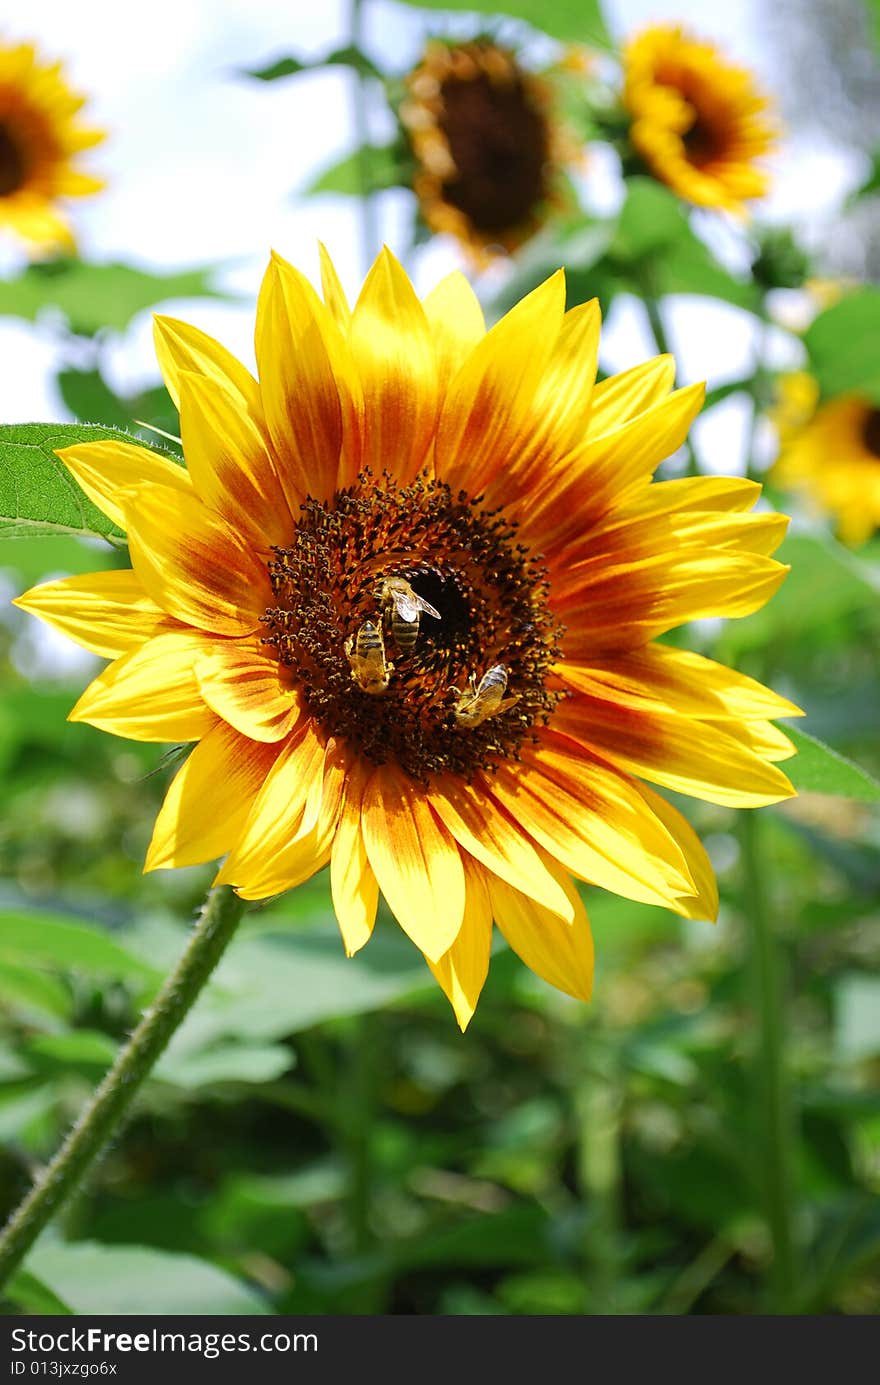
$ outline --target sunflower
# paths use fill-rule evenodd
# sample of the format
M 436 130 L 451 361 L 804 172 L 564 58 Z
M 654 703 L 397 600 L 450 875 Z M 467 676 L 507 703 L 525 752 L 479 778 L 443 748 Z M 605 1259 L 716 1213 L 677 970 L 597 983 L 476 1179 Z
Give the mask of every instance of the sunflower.
M 85 99 L 73 93 L 62 78 L 61 63 L 41 64 L 33 45 L 0 46 L 0 227 L 7 228 L 27 243 L 42 250 L 73 249 L 73 239 L 69 224 L 58 203 L 61 198 L 89 195 L 101 189 L 104 182 L 74 167 L 77 154 L 103 141 L 105 132 L 83 125 L 76 119 Z
M 771 558 L 787 520 L 750 510 L 760 490 L 752 481 L 700 478 L 650 484 L 655 465 L 681 444 L 703 398 L 702 385 L 672 391 L 674 361 L 665 356 L 594 385 L 600 322 L 595 300 L 566 312 L 564 274 L 558 271 L 489 330 L 464 276 L 449 275 L 420 303 L 399 263 L 383 250 L 351 312 L 328 257 L 323 258 L 324 302 L 295 268 L 273 257 L 258 300 L 256 338 L 259 382 L 210 336 L 171 318 L 156 319 L 158 358 L 180 414 L 187 469 L 139 445 L 113 441 L 77 445 L 58 453 L 85 493 L 128 532 L 133 569 L 48 582 L 17 602 L 111 662 L 89 687 L 70 716 L 121 736 L 148 741 L 198 743 L 170 785 L 148 852 L 147 870 L 224 859 L 217 879 L 255 901 L 294 887 L 329 862 L 332 900 L 349 955 L 370 939 L 380 891 L 451 1001 L 462 1028 L 472 1016 L 487 971 L 493 920 L 525 964 L 576 998 L 590 995 L 593 957 L 587 914 L 572 877 L 692 917 L 715 917 L 718 896 L 706 853 L 685 819 L 651 784 L 735 807 L 771 803 L 793 792 L 775 763 L 792 749 L 770 720 L 797 710 L 750 678 L 655 638 L 693 617 L 747 615 L 768 600 L 787 570 Z
M 855 547 L 863 543 L 880 527 L 880 406 L 857 393 L 838 396 L 820 405 L 818 383 L 807 372 L 792 372 L 779 380 L 779 398 L 773 415 L 781 441 L 781 454 L 773 469 L 771 478 L 783 488 L 800 491 L 814 511 L 832 516 L 842 541 Z
M 625 46 L 623 103 L 631 118 L 629 140 L 654 177 L 689 202 L 742 214 L 746 200 L 763 197 L 769 180 L 755 162 L 772 148 L 778 136 L 777 127 L 767 118 L 768 100 L 759 92 L 749 71 L 726 62 L 712 44 L 701 42 L 679 26 L 661 25 L 644 30 Z
M 476 263 L 482 264 L 493 254 L 514 252 L 544 224 L 554 207 L 564 203 L 562 168 L 578 154 L 556 115 L 551 81 L 523 70 L 513 53 L 485 39 L 459 44 L 430 41 L 420 63 L 406 79 L 407 96 L 398 111 L 417 163 L 414 185 L 423 220 L 431 230 L 456 236 Z

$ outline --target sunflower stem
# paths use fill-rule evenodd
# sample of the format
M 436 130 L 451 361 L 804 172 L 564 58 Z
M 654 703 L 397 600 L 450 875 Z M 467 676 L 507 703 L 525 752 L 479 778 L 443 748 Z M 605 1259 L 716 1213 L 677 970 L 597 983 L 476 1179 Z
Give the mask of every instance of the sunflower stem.
M 663 354 L 673 355 L 658 302 L 647 290 L 643 297 L 643 301 L 651 334 L 658 352 Z M 686 438 L 683 444 L 687 461 L 687 476 L 696 476 L 700 474 L 700 469 L 694 445 L 690 438 Z
M 369 118 L 368 77 L 358 68 L 354 70 L 353 100 L 352 109 L 357 150 L 358 179 L 360 184 L 359 197 L 361 220 L 361 244 L 365 276 L 381 249 L 378 219 L 373 192 Z M 364 0 L 350 0 L 349 21 L 350 43 L 355 52 L 362 51 Z
M 758 324 L 753 353 L 753 368 L 749 387 L 752 409 L 746 442 L 745 459 L 746 466 L 745 473 L 749 479 L 756 479 L 756 445 L 758 434 L 758 428 L 762 413 L 770 401 L 773 377 L 766 365 L 767 348 L 770 326 L 765 300 L 762 296 L 758 317 Z
M 235 931 L 245 906 L 228 886 L 210 890 L 188 944 L 175 970 L 168 976 L 157 997 L 118 1054 L 116 1060 L 71 1129 L 59 1152 L 37 1179 L 34 1186 L 10 1218 L 0 1238 L 0 1288 L 7 1281 L 50 1220 L 69 1203 L 93 1163 L 117 1132 L 140 1088 L 207 982 Z
M 621 1311 L 617 1299 L 617 1287 L 620 1281 L 620 1198 L 621 1194 L 620 1123 L 621 1094 L 619 1060 L 611 1039 L 600 1035 L 592 1024 L 582 1030 L 589 1042 L 589 1060 L 584 1055 L 584 1064 L 577 1081 L 575 1097 L 578 1132 L 577 1165 L 578 1181 L 587 1215 L 584 1244 L 587 1275 L 585 1312 L 591 1315 L 611 1315 Z
M 771 1237 L 773 1254 L 767 1305 L 774 1313 L 791 1313 L 793 1309 L 796 1275 L 793 1215 L 794 1118 L 788 1079 L 784 1038 L 785 1034 L 783 960 L 773 929 L 764 884 L 763 822 L 756 810 L 743 810 L 739 817 L 745 881 L 745 895 L 749 926 L 751 986 L 758 1031 L 753 1074 L 756 1118 L 759 1124 L 758 1169 L 765 1214 Z

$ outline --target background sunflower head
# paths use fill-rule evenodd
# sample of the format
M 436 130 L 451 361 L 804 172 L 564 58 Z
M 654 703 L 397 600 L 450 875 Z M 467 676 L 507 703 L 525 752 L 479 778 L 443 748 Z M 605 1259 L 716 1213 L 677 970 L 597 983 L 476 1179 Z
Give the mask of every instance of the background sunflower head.
M 798 371 L 782 377 L 774 417 L 782 448 L 771 479 L 782 487 L 799 491 L 814 512 L 832 517 L 841 540 L 852 545 L 864 544 L 880 526 L 880 406 L 862 394 L 845 394 L 820 404 L 818 383 L 808 373 Z
M 713 45 L 698 40 L 680 26 L 662 25 L 645 29 L 627 44 L 623 53 L 624 75 L 623 103 L 631 119 L 629 135 L 632 148 L 654 176 L 686 200 L 698 205 L 742 213 L 746 201 L 764 196 L 769 180 L 756 162 L 772 148 L 779 132 L 767 115 L 769 101 L 758 89 L 749 70 L 727 62 Z
M 77 155 L 103 141 L 105 132 L 81 123 L 77 118 L 85 99 L 72 91 L 64 80 L 60 63 L 43 63 L 32 44 L 0 45 L 0 228 L 8 230 L 36 252 L 73 248 L 73 235 L 60 201 L 65 198 L 89 195 L 102 189 L 103 181 L 76 168 Z
M 556 109 L 551 79 L 524 70 L 514 53 L 485 38 L 461 44 L 430 40 L 420 63 L 406 78 L 406 96 L 399 113 L 417 164 L 414 186 L 423 220 L 432 231 L 453 234 L 479 263 L 491 254 L 514 252 L 542 226 L 556 205 L 563 201 L 563 165 L 575 157 L 574 143 L 563 127 Z

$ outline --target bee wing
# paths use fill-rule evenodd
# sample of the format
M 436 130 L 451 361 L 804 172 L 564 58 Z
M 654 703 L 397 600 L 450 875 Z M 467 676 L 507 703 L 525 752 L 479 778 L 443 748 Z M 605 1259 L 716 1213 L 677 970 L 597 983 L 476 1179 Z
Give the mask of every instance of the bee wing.
M 418 608 L 422 611 L 439 620 L 441 619 L 440 613 L 429 603 L 421 597 L 415 596 L 418 603 Z
M 415 594 L 395 592 L 393 596 L 393 601 L 396 612 L 406 623 L 414 623 L 418 618 L 419 610 L 425 608 L 423 602 Z

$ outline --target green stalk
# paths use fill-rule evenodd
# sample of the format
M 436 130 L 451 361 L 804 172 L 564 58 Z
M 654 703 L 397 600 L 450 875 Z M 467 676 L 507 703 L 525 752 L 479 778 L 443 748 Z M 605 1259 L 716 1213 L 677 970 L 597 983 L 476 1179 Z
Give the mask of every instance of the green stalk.
M 376 206 L 372 192 L 372 167 L 368 113 L 368 78 L 358 69 L 354 74 L 353 101 L 353 116 L 355 137 L 357 141 L 358 174 L 360 186 L 359 198 L 361 214 L 361 245 L 364 264 L 364 273 L 368 272 L 381 247 Z M 349 15 L 350 44 L 356 51 L 361 51 L 363 32 L 363 0 L 351 0 Z
M 582 1067 L 576 1080 L 575 1108 L 578 1127 L 577 1164 L 578 1183 L 587 1213 L 584 1247 L 587 1276 L 587 1298 L 584 1311 L 592 1315 L 618 1314 L 617 1289 L 621 1276 L 620 1199 L 621 1176 L 620 1139 L 621 1083 L 617 1057 L 610 1039 L 603 1039 L 594 1023 L 580 1027 L 579 1034 L 589 1046 L 589 1056 L 582 1054 Z
M 0 1287 L 5 1284 L 49 1221 L 69 1202 L 94 1161 L 117 1132 L 140 1088 L 208 980 L 235 931 L 245 906 L 229 887 L 223 886 L 210 891 L 183 956 L 138 1024 L 51 1163 L 44 1169 L 31 1191 L 10 1218 L 0 1238 Z
M 757 810 L 743 810 L 739 818 L 745 882 L 745 898 L 749 927 L 751 981 L 754 1013 L 758 1028 L 753 1074 L 756 1119 L 759 1127 L 758 1168 L 763 1204 L 774 1251 L 768 1289 L 768 1308 L 775 1313 L 792 1313 L 795 1295 L 796 1271 L 793 1225 L 794 1147 L 794 1119 L 786 1065 L 783 968 L 781 952 L 772 927 L 764 884 L 763 822 Z
M 650 329 L 658 352 L 662 354 L 674 355 L 671 349 L 657 300 L 645 289 L 642 301 L 644 305 Z M 690 438 L 686 438 L 684 444 L 687 461 L 687 475 L 696 476 L 700 474 L 700 470 L 694 446 Z

